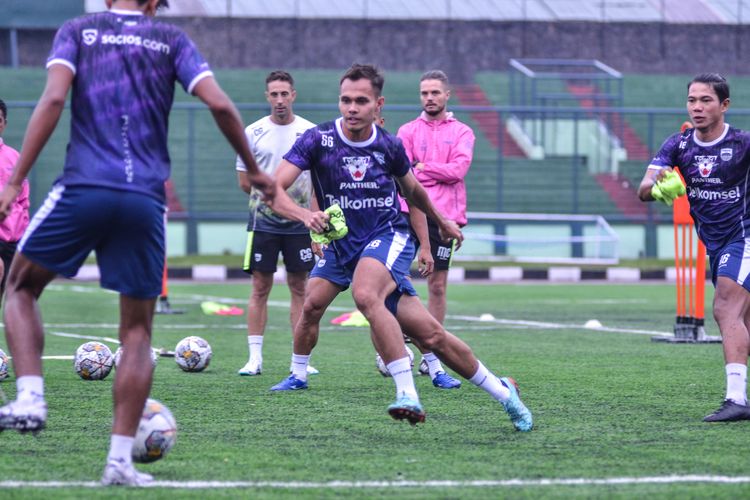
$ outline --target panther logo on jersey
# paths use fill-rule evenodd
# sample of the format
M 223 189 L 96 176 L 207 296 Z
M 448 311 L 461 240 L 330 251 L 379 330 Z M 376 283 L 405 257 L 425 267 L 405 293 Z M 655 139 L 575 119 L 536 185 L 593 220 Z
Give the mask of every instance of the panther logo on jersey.
M 345 166 L 354 180 L 359 181 L 363 180 L 366 172 L 369 167 L 371 162 L 371 158 L 369 157 L 344 157 Z
M 98 36 L 98 29 L 82 29 L 82 35 L 83 41 L 86 45 L 90 46 L 94 44 L 97 40 Z
M 713 155 L 709 156 L 695 156 L 695 163 L 699 171 L 701 177 L 708 177 L 711 173 L 715 165 L 716 160 L 718 156 Z

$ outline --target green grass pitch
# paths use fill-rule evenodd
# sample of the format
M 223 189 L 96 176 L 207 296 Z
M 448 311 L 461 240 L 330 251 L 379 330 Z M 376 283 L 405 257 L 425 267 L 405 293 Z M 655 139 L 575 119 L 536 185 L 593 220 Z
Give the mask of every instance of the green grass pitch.
M 244 318 L 202 315 L 199 305 L 202 300 L 222 300 L 245 308 L 249 282 L 231 282 L 223 284 L 173 283 L 169 292 L 173 308 L 185 309 L 185 314 L 155 318 L 154 346 L 172 348 L 183 336 L 200 335 L 210 341 L 215 356 L 205 373 L 183 373 L 170 358 L 159 358 L 151 395 L 171 408 L 178 422 L 178 442 L 166 459 L 139 467 L 169 485 L 148 491 L 147 498 L 321 498 L 342 497 L 373 498 L 524 498 L 595 497 L 739 498 L 748 494 L 748 422 L 706 425 L 700 419 L 719 405 L 724 393 L 724 372 L 720 345 L 669 345 L 650 342 L 650 332 L 669 332 L 674 320 L 674 286 L 664 285 L 453 284 L 449 288 L 448 328 L 470 344 L 483 362 L 498 374 L 514 376 L 536 420 L 532 433 L 516 433 L 500 405 L 466 381 L 460 391 L 435 390 L 425 376 L 416 380 L 427 415 L 427 423 L 415 427 L 389 419 L 385 408 L 394 398 L 393 382 L 378 375 L 367 329 L 332 326 L 329 320 L 352 307 L 351 294 L 344 292 L 325 316 L 320 341 L 311 361 L 322 373 L 309 378 L 310 390 L 293 393 L 270 393 L 269 387 L 287 375 L 291 350 L 286 286 L 277 283 L 272 294 L 264 352 L 264 373 L 258 377 L 240 377 L 235 373 L 247 359 Z M 49 412 L 48 428 L 36 437 L 7 431 L 0 434 L 0 498 L 76 498 L 91 493 L 100 476 L 109 443 L 112 373 L 104 382 L 79 380 L 70 360 L 46 360 L 44 366 Z M 45 355 L 70 355 L 85 339 L 62 337 L 58 333 L 97 337 L 116 337 L 117 297 L 91 284 L 57 280 L 40 301 L 47 332 Z M 113 498 L 132 498 L 133 490 L 111 488 L 105 493 Z M 16 395 L 13 376 L 0 383 L 9 399 Z M 582 324 L 596 318 L 609 330 L 586 330 Z M 484 312 L 494 315 L 495 321 L 477 321 Z M 717 334 L 715 325 L 709 320 L 709 334 Z

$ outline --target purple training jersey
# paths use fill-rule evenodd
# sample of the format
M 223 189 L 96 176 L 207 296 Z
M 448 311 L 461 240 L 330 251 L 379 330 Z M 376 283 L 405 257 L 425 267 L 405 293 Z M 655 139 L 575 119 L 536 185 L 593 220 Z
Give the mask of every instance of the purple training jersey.
M 352 142 L 343 135 L 340 118 L 307 130 L 283 158 L 305 171 L 309 169 L 316 197 L 321 210 L 338 203 L 343 210 L 349 231 L 346 237 L 332 244 L 342 265 L 350 265 L 377 235 L 396 231 L 408 233 L 408 227 L 401 216 L 394 177 L 402 177 L 410 171 L 410 163 L 400 140 L 374 125 L 372 134 L 368 140 L 361 142 Z
M 750 170 L 750 133 L 725 124 L 724 133 L 717 139 L 709 143 L 704 143 L 696 139 L 693 128 L 674 135 L 667 139 L 651 163 L 650 168 L 677 166 L 685 179 L 691 214 L 695 222 L 698 235 L 705 245 L 709 254 L 714 254 L 731 242 L 744 239 L 750 226 L 750 215 L 748 193 L 748 174 Z
M 74 72 L 71 106 L 71 132 L 63 173 L 57 182 L 67 185 L 89 185 L 141 192 L 164 200 L 164 182 L 169 178 L 170 162 L 167 146 L 168 117 L 173 102 L 175 80 L 190 94 L 199 80 L 212 74 L 207 64 L 186 34 L 175 26 L 155 21 L 139 12 L 114 9 L 110 11 L 79 17 L 68 21 L 58 30 L 47 63 L 47 68 L 57 64 L 65 65 Z

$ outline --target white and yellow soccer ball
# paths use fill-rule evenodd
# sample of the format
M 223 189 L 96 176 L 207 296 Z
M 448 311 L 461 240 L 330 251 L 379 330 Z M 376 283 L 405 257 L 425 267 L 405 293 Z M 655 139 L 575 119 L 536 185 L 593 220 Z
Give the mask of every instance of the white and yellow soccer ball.
M 196 336 L 190 336 L 181 340 L 175 347 L 175 360 L 177 364 L 183 371 L 190 372 L 198 372 L 202 371 L 209 365 L 212 355 L 212 350 L 210 344 L 203 338 Z
M 74 360 L 74 367 L 77 374 L 84 380 L 101 380 L 107 377 L 111 371 L 114 364 L 113 355 L 109 347 L 102 343 L 95 341 L 91 341 L 83 344 L 77 348 Z
M 152 462 L 163 458 L 172 448 L 176 442 L 177 428 L 175 419 L 171 412 L 163 403 L 149 398 L 146 402 L 132 448 L 132 457 L 135 462 L 142 463 Z
M 0 348 L 0 381 L 4 380 L 4 379 L 8 378 L 8 357 L 4 351 Z
M 384 377 L 392 377 L 386 365 L 380 355 L 376 353 L 376 367 L 379 373 Z M 405 343 L 404 345 L 406 352 L 409 357 L 412 369 L 414 365 L 414 353 Z
M 121 345 L 115 352 L 113 356 L 114 360 L 114 366 L 116 370 L 119 366 L 119 365 L 123 350 Z M 152 349 L 151 350 L 152 364 L 155 368 L 158 360 L 158 356 L 156 350 Z

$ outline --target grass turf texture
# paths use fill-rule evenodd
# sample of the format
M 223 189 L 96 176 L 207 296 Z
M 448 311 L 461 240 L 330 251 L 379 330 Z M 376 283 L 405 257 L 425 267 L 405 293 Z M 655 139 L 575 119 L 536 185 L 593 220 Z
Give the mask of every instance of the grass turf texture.
M 523 399 L 535 414 L 535 430 L 528 434 L 516 433 L 500 406 L 466 381 L 460 391 L 435 390 L 425 376 L 416 379 L 428 421 L 416 427 L 389 419 L 385 410 L 395 395 L 391 379 L 383 379 L 374 368 L 374 352 L 366 329 L 331 326 L 328 320 L 353 307 L 349 292 L 344 293 L 325 316 L 320 341 L 311 361 L 322 373 L 310 378 L 310 390 L 293 393 L 269 393 L 269 387 L 287 375 L 290 351 L 286 287 L 275 285 L 264 350 L 264 373 L 259 377 L 238 377 L 236 372 L 247 360 L 244 317 L 203 316 L 199 301 L 228 298 L 243 306 L 249 289 L 246 283 L 221 285 L 172 283 L 169 291 L 173 307 L 185 309 L 185 315 L 156 317 L 154 345 L 172 348 L 183 336 L 200 335 L 211 343 L 215 358 L 203 373 L 183 373 L 170 358 L 159 359 L 151 395 L 171 408 L 179 425 L 177 445 L 164 460 L 139 467 L 162 481 L 269 481 L 285 483 L 344 481 L 479 481 L 669 476 L 675 474 L 746 476 L 749 453 L 743 444 L 750 422 L 706 425 L 700 419 L 719 405 L 725 389 L 720 345 L 669 345 L 652 343 L 647 335 L 586 330 L 579 325 L 594 317 L 609 327 L 670 331 L 674 319 L 674 287 L 666 285 L 450 285 L 448 328 L 467 341 L 491 370 L 518 379 Z M 48 428 L 36 438 L 7 431 L 0 434 L 0 481 L 96 481 L 100 477 L 110 437 L 112 373 L 105 381 L 80 381 L 69 361 L 48 360 L 44 365 L 49 410 Z M 251 489 L 254 498 L 355 496 L 360 497 L 466 498 L 487 497 L 632 497 L 638 495 L 677 497 L 737 497 L 747 493 L 748 484 L 682 484 L 456 487 L 257 487 Z M 58 281 L 45 294 L 41 302 L 47 333 L 45 355 L 71 354 L 84 340 L 54 336 L 51 332 L 116 337 L 117 296 L 90 285 Z M 3 498 L 74 498 L 91 489 L 76 487 L 50 489 L 0 489 Z M 149 490 L 149 497 L 236 497 L 250 494 L 249 490 L 219 488 L 208 490 Z M 554 323 L 557 327 L 470 321 L 454 316 L 476 316 L 489 312 L 499 319 Z M 13 376 L 0 384 L 9 397 L 15 396 Z M 126 498 L 133 492 L 111 488 L 106 493 L 114 498 Z

